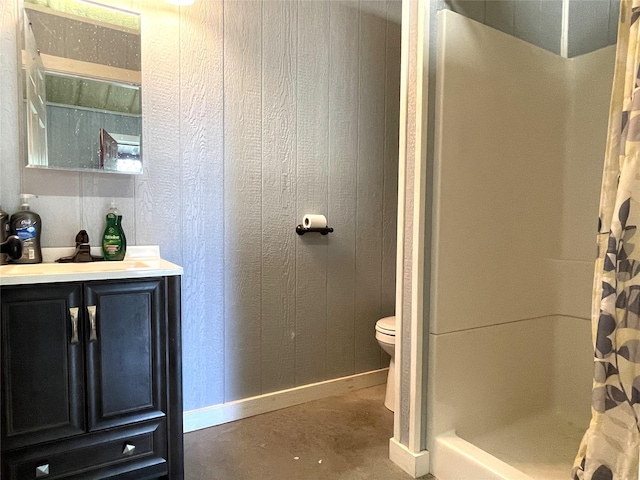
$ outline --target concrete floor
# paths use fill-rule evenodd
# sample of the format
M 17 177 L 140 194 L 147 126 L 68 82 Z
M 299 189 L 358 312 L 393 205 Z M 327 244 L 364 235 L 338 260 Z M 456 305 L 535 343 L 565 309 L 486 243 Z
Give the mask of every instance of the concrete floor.
M 388 459 L 388 442 L 393 433 L 393 414 L 383 406 L 385 386 L 381 385 L 338 396 L 331 397 L 222 425 L 185 434 L 185 479 L 190 480 L 368 480 L 408 480 L 412 478 Z

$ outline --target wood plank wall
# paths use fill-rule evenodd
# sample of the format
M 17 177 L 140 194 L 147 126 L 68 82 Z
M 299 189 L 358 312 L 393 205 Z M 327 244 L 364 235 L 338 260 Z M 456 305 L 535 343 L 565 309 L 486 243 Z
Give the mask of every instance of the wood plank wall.
M 185 374 L 185 384 L 199 385 L 222 375 L 223 385 L 198 396 L 193 405 L 210 405 L 373 369 L 386 365 L 373 334 L 376 319 L 394 312 L 394 278 L 382 280 L 395 266 L 395 217 L 397 194 L 397 129 L 399 88 L 400 2 L 282 1 L 254 2 L 239 1 L 209 2 L 207 10 L 181 10 L 181 35 L 192 27 L 188 19 L 215 16 L 220 37 L 201 47 L 209 51 L 212 44 L 222 45 L 217 61 L 222 63 L 222 79 L 201 79 L 209 92 L 222 92 L 222 156 L 210 160 L 222 168 L 223 207 L 214 223 L 223 226 L 220 240 L 223 296 L 214 319 L 199 315 L 191 317 L 197 332 L 204 332 L 210 324 L 223 331 L 222 356 L 211 353 L 210 361 Z M 336 231 L 328 236 L 295 234 L 294 228 L 305 213 L 324 213 Z M 207 284 L 209 274 L 194 267 L 194 277 Z M 206 343 L 216 332 L 210 331 L 193 343 Z M 183 75 L 193 69 L 182 67 Z
M 193 6 L 181 8 L 150 0 L 143 0 L 142 34 L 144 175 L 134 177 L 21 169 L 16 158 L 10 159 L 10 173 L 25 191 L 41 195 L 31 206 L 44 217 L 44 246 L 71 245 L 78 229 L 87 228 L 93 245 L 99 244 L 106 208 L 113 197 L 123 212 L 127 236 L 132 244 L 158 244 L 165 258 L 183 265 L 183 345 L 185 410 L 189 410 L 387 366 L 375 339 L 374 324 L 380 317 L 394 314 L 401 1 L 197 0 Z M 325 213 L 335 233 L 298 236 L 294 229 L 306 213 Z M 9 211 L 17 208 L 18 200 L 3 193 L 2 200 Z

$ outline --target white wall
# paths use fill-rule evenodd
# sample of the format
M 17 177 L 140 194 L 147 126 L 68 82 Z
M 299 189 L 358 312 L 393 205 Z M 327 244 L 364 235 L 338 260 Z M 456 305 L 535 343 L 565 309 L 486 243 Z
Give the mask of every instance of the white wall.
M 592 365 L 589 316 L 601 167 L 603 160 L 609 97 L 613 70 L 614 46 L 567 60 L 450 12 L 441 12 L 436 115 L 436 159 L 432 264 L 433 271 L 429 377 L 429 445 L 436 435 L 452 428 L 467 436 L 538 410 L 551 409 L 568 411 L 588 421 Z
M 376 319 L 394 312 L 400 28 L 400 1 L 263 1 L 197 0 L 193 6 L 177 8 L 160 1 L 142 0 L 143 110 L 144 176 L 134 177 L 21 169 L 17 152 L 2 156 L 2 202 L 7 211 L 16 209 L 19 188 L 40 195 L 31 205 L 44 218 L 43 246 L 70 245 L 79 229 L 87 229 L 93 244 L 98 244 L 108 203 L 114 196 L 124 215 L 124 226 L 130 244 L 159 244 L 164 257 L 183 266 L 183 358 L 185 409 L 189 410 L 387 366 L 373 334 Z M 18 130 L 12 108 L 17 85 L 6 90 L 3 76 L 1 125 L 2 141 L 18 138 Z M 305 213 L 325 213 L 335 232 L 327 236 L 294 234 Z M 3 25 L 10 33 L 16 0 L 1 0 Z M 16 45 L 2 39 L 2 60 L 12 57 Z

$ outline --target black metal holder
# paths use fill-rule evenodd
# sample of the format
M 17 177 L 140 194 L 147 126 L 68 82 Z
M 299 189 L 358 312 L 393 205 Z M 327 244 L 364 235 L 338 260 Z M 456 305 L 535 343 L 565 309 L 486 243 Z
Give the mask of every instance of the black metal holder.
M 304 235 L 305 233 L 309 233 L 314 232 L 319 233 L 322 235 L 326 235 L 334 231 L 334 229 L 330 227 L 316 228 L 306 228 L 301 225 L 297 225 L 296 228 L 296 233 L 299 235 Z

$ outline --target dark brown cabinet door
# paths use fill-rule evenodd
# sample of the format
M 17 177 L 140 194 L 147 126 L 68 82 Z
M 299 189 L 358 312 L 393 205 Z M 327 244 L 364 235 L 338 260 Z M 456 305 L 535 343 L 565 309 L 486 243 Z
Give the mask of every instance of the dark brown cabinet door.
M 83 327 L 81 307 L 81 286 L 72 284 L 55 285 L 4 287 L 2 291 L 1 326 L 2 356 L 1 362 L 2 378 L 2 450 L 83 434 L 85 430 Z
M 163 417 L 166 412 L 166 342 L 163 282 L 161 278 L 148 280 L 86 283 L 84 292 L 87 321 L 84 334 L 87 354 L 87 388 L 88 430 L 93 431 Z

